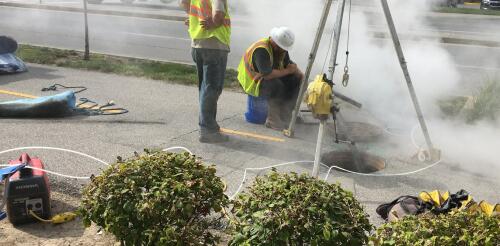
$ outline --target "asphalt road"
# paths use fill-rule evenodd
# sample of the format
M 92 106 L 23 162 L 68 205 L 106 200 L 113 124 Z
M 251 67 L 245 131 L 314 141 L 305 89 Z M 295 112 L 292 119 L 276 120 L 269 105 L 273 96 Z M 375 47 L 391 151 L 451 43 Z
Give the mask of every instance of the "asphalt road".
M 96 52 L 188 63 L 192 63 L 190 55 L 190 40 L 183 22 L 141 18 L 100 15 L 90 14 L 89 23 L 91 50 Z M 11 35 L 23 43 L 33 44 L 79 50 L 83 49 L 83 17 L 81 13 L 6 7 L 0 7 L 0 28 L 2 34 Z M 500 18 L 493 17 L 471 16 L 462 17 L 455 15 L 432 14 L 426 17 L 426 22 L 431 23 L 426 28 L 414 27 L 401 31 L 417 36 L 421 33 L 438 36 L 449 35 L 456 37 L 496 40 L 500 40 L 499 34 L 493 31 L 500 21 Z M 473 45 L 441 44 L 441 46 L 452 56 L 454 64 L 463 72 L 464 77 L 477 76 L 470 74 L 498 73 L 500 68 L 500 48 L 485 47 Z M 236 67 L 243 52 L 255 39 L 266 34 L 270 23 L 260 24 L 249 23 L 244 14 L 235 14 L 233 18 L 232 51 L 229 57 L 229 66 Z M 306 64 L 314 33 L 316 28 L 313 26 L 300 33 L 297 39 L 298 45 L 291 53 L 293 58 L 302 66 Z M 370 14 L 366 19 L 370 24 L 366 26 L 374 31 L 386 31 L 381 17 L 377 14 Z M 322 60 L 326 52 L 325 41 L 317 56 Z M 327 27 L 325 37 L 331 32 L 331 28 Z M 377 42 L 390 42 L 385 39 Z M 403 40 L 403 44 L 410 41 Z

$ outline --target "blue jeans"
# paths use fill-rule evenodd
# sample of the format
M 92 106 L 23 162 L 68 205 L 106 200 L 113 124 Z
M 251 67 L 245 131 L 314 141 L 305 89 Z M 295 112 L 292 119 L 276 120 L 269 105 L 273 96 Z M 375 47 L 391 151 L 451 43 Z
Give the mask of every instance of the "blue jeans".
M 203 135 L 218 132 L 220 128 L 216 120 L 217 108 L 217 102 L 219 97 L 222 92 L 224 84 L 224 80 L 228 55 L 228 51 L 212 49 L 192 48 L 192 55 L 193 59 L 196 64 L 198 77 L 200 110 L 199 117 L 200 134 Z

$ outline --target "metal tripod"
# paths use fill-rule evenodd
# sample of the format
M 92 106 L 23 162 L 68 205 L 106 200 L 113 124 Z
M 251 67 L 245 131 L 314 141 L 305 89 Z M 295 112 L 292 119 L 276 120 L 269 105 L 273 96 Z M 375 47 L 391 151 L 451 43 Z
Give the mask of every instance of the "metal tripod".
M 430 158 L 430 160 L 436 160 L 440 158 L 440 154 L 439 150 L 435 149 L 430 138 L 427 126 L 414 89 L 405 59 L 390 10 L 386 0 L 381 0 L 381 3 L 398 58 L 401 68 L 405 77 L 406 82 L 419 122 L 423 134 L 425 138 Z M 284 135 L 288 137 L 293 137 L 294 135 L 296 121 L 304 95 L 305 91 L 316 56 L 319 45 L 329 13 L 332 4 L 332 0 L 326 0 L 318 29 L 314 40 L 304 78 L 301 84 L 299 93 L 288 129 L 283 130 Z M 329 78 L 333 79 L 335 69 L 343 17 L 345 6 L 345 0 L 339 0 L 336 23 L 334 29 L 335 30 L 331 61 L 330 64 Z M 313 171 L 312 176 L 317 178 L 319 170 L 319 163 L 324 127 L 326 120 L 321 120 L 319 128 Z

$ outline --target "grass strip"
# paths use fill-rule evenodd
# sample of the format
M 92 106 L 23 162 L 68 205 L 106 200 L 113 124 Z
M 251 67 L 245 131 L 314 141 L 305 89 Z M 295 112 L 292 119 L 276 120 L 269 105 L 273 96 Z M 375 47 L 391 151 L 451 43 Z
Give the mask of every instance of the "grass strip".
M 108 73 L 112 73 L 121 75 L 145 78 L 189 85 L 198 85 L 198 78 L 195 66 L 175 63 L 125 57 L 91 53 L 89 60 L 83 60 L 83 52 L 52 48 L 21 44 L 17 51 L 17 56 L 21 58 L 25 62 L 71 68 Z M 237 73 L 234 69 L 227 69 L 225 80 L 225 87 L 234 88 L 238 88 Z
M 444 13 L 450 13 L 467 14 L 486 15 L 491 15 L 500 16 L 500 10 L 484 10 L 480 9 L 462 8 L 442 7 L 435 9 L 435 12 Z

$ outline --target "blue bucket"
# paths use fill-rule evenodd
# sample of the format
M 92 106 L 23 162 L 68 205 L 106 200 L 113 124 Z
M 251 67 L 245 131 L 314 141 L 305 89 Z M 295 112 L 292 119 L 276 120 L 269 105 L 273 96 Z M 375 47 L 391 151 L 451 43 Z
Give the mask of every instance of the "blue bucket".
M 264 124 L 266 120 L 268 111 L 267 108 L 267 101 L 265 98 L 261 97 L 254 97 L 250 95 L 248 95 L 247 106 L 247 112 L 245 113 L 245 117 L 246 121 L 251 123 L 258 124 Z

